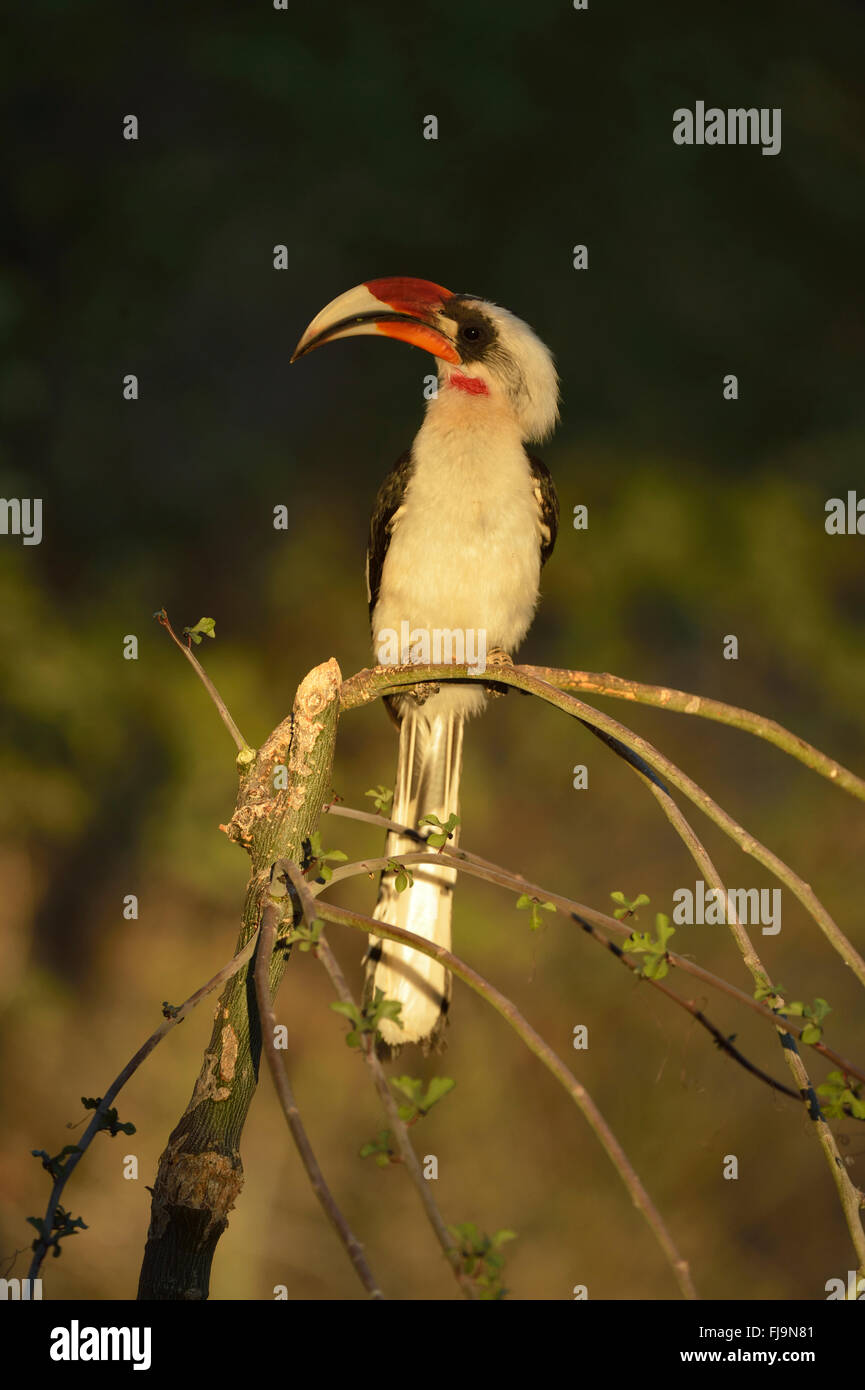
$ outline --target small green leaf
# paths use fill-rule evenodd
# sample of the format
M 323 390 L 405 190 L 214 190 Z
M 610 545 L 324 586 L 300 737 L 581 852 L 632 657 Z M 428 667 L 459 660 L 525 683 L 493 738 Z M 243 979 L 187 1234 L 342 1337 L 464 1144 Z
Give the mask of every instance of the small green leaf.
M 377 1166 L 388 1166 L 392 1160 L 393 1148 L 392 1136 L 390 1130 L 386 1129 L 381 1131 L 376 1135 L 375 1139 L 364 1144 L 359 1151 L 360 1158 L 375 1157 Z
M 330 866 L 330 862 L 343 862 L 347 861 L 347 855 L 342 851 L 337 849 L 327 850 L 322 847 L 320 832 L 315 831 L 304 842 L 303 846 L 304 854 L 302 868 L 315 881 L 327 883 L 331 880 L 333 871 Z
M 801 1035 L 802 1041 L 807 1044 L 812 1044 L 820 1040 L 822 1036 L 822 1024 L 827 1015 L 832 1012 L 831 1007 L 825 999 L 818 997 L 810 1005 L 801 1000 L 791 1001 L 784 1005 L 783 1012 L 789 1015 L 806 1018 L 808 1023 Z
M 196 645 L 200 644 L 202 637 L 208 637 L 215 640 L 215 619 L 204 617 L 193 627 L 187 627 L 183 629 L 185 635 L 189 636 Z
M 365 796 L 371 798 L 376 808 L 380 815 L 387 816 L 390 810 L 393 799 L 393 790 L 380 785 L 366 791 Z
M 283 947 L 292 944 L 297 943 L 300 951 L 305 953 L 318 947 L 325 921 L 316 917 L 309 926 L 302 922 L 296 927 L 291 929 L 279 938 L 279 945 Z
M 335 1002 L 330 1005 L 331 1009 L 347 1017 L 354 1026 L 346 1037 L 346 1044 L 353 1048 L 360 1046 L 364 1037 L 376 1032 L 381 1021 L 388 1020 L 402 1028 L 401 1013 L 402 1004 L 398 1001 L 386 999 L 381 988 L 376 988 L 374 1000 L 362 1009 L 350 1002 Z
M 435 814 L 430 813 L 420 818 L 418 823 L 419 827 L 425 825 L 432 825 L 440 828 L 426 837 L 426 843 L 435 848 L 440 849 L 453 837 L 453 833 L 460 823 L 459 819 L 453 812 L 449 815 L 447 821 L 443 823 Z
M 822 1108 L 828 1118 L 839 1118 L 849 1116 L 859 1119 L 865 1119 L 865 1103 L 861 1096 L 862 1084 L 850 1081 L 843 1072 L 836 1070 L 829 1073 L 825 1082 L 817 1087 L 817 1094 L 823 1098 Z
M 455 1087 L 456 1083 L 452 1078 L 442 1077 L 435 1077 L 430 1080 L 423 1102 L 423 1110 L 426 1114 L 432 1107 Z
M 517 909 L 530 908 L 530 931 L 539 931 L 543 925 L 541 914 L 542 909 L 549 912 L 556 912 L 556 907 L 552 902 L 544 901 L 523 893 L 517 900 L 516 905 Z
M 401 1013 L 402 1005 L 399 1001 L 393 1000 L 384 1000 L 379 1007 L 376 1008 L 373 1016 L 375 1020 L 376 1024 L 384 1020 L 395 1022 L 402 1026 L 400 1017 Z
M 754 992 L 755 1001 L 762 1002 L 776 998 L 781 999 L 786 993 L 785 987 L 779 983 L 776 985 L 758 986 Z
M 408 866 L 402 865 L 392 860 L 385 866 L 384 872 L 394 875 L 394 885 L 397 893 L 401 893 L 414 882 L 414 877 L 412 869 Z
M 634 915 L 638 907 L 650 904 L 650 898 L 645 894 L 641 893 L 633 900 L 628 900 L 622 891 L 618 890 L 610 893 L 610 899 L 623 905 L 616 909 L 613 914 L 616 919 L 620 920 L 627 916 Z
M 662 979 L 668 974 L 669 966 L 666 956 L 668 940 L 675 934 L 675 928 L 670 925 L 669 919 L 665 914 L 656 913 L 656 937 L 652 938 L 648 932 L 634 933 L 623 943 L 623 951 L 627 953 L 642 954 L 647 957 L 639 972 L 643 977 L 658 980 Z
M 811 1008 L 809 1015 L 817 1024 L 821 1023 L 826 1016 L 832 1011 L 831 1007 L 824 998 L 816 997 Z
M 480 1232 L 475 1223 L 467 1222 L 449 1228 L 450 1232 L 457 1239 L 463 1273 L 474 1282 L 478 1298 L 485 1300 L 502 1300 L 508 1291 L 501 1282 L 504 1265 L 504 1257 L 500 1252 L 500 1247 L 516 1237 L 516 1233 L 506 1229 L 498 1231 L 492 1238 Z
M 360 1021 L 360 1011 L 357 1006 L 350 1002 L 339 1001 L 330 1003 L 330 1008 L 334 1011 L 346 1017 L 351 1021 L 357 1023 Z
M 400 1118 L 407 1123 L 412 1123 L 416 1120 L 425 1116 L 434 1105 L 453 1089 L 456 1083 L 453 1079 L 444 1077 L 435 1077 L 430 1080 L 424 1095 L 424 1084 L 422 1080 L 405 1075 L 390 1079 L 390 1083 L 394 1090 L 406 1098 L 407 1103 L 399 1107 Z
M 662 979 L 669 973 L 669 965 L 667 960 L 663 956 L 651 957 L 645 964 L 642 973 L 647 978 L 658 980 Z
M 419 1103 L 423 1087 L 422 1080 L 405 1075 L 403 1076 L 390 1078 L 390 1083 L 393 1088 L 413 1103 Z

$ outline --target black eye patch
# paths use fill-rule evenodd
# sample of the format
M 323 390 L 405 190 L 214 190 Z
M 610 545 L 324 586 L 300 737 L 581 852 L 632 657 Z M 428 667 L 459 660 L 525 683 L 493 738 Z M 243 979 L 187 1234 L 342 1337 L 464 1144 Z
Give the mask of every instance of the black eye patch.
M 460 343 L 486 344 L 490 342 L 494 335 L 491 324 L 481 319 L 476 321 L 464 322 L 458 327 L 457 338 Z
M 464 361 L 480 360 L 497 340 L 497 331 L 490 319 L 479 310 L 455 296 L 443 306 L 443 312 L 456 322 L 457 327 L 455 337 L 458 348 Z

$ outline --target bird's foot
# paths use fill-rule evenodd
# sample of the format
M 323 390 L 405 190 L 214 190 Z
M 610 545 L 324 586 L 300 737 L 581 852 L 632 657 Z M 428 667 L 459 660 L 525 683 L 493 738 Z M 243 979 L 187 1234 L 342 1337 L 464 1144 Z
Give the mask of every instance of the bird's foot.
M 486 653 L 486 667 L 514 667 L 513 658 L 503 648 L 493 647 Z M 484 688 L 490 698 L 499 698 L 508 694 L 510 687 L 498 682 L 485 683 Z
M 440 692 L 440 685 L 435 682 L 423 682 L 409 689 L 406 693 L 418 706 L 422 705 L 433 696 Z

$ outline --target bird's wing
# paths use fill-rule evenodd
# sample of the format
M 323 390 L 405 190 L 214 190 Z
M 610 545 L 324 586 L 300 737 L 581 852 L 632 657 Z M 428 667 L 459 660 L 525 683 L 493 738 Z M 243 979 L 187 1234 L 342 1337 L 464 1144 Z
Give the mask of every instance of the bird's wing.
M 541 565 L 545 564 L 552 552 L 556 541 L 559 517 L 559 504 L 556 490 L 549 470 L 541 460 L 527 452 L 527 456 L 531 469 L 539 512 L 539 520 L 541 531 Z
M 370 522 L 369 540 L 366 559 L 367 587 L 370 616 L 377 602 L 380 588 L 382 572 L 394 525 L 397 520 L 412 469 L 412 457 L 410 450 L 403 453 L 386 477 L 378 492 Z

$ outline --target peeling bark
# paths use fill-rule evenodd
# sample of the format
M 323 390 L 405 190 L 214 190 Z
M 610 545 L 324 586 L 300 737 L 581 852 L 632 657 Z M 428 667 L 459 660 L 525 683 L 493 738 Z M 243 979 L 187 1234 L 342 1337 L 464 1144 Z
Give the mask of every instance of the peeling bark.
M 161 1157 L 152 1195 L 152 1213 L 138 1291 L 141 1300 L 202 1300 L 208 1297 L 212 1258 L 244 1182 L 238 1145 L 258 1080 L 261 1038 L 253 981 L 254 958 L 227 984 L 216 1009 L 213 1032 L 190 1100 Z M 253 760 L 240 766 L 241 781 L 236 809 L 224 831 L 251 854 L 252 867 L 236 951 L 242 948 L 256 931 L 267 896 L 271 866 L 281 857 L 300 862 L 303 843 L 314 832 L 330 785 L 342 676 L 333 658 L 310 672 L 299 686 L 291 714 L 272 732 Z M 270 974 L 271 993 L 275 993 L 287 964 L 288 952 L 274 952 Z M 286 769 L 285 788 L 277 791 L 274 780 L 280 766 Z

